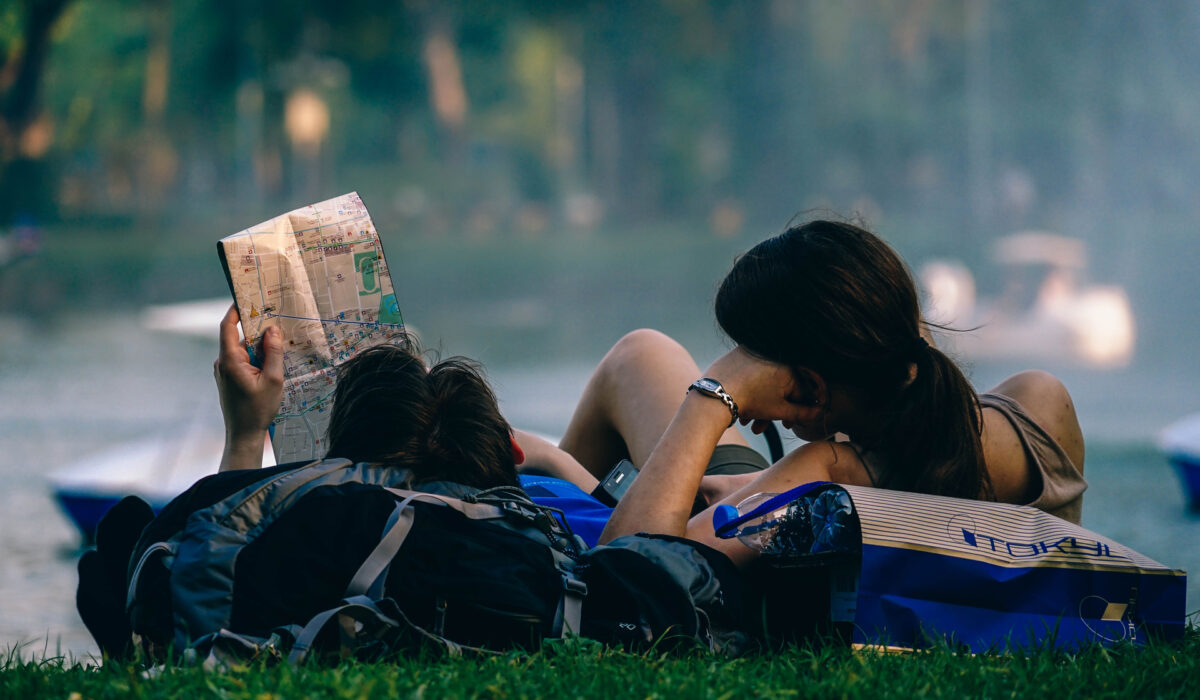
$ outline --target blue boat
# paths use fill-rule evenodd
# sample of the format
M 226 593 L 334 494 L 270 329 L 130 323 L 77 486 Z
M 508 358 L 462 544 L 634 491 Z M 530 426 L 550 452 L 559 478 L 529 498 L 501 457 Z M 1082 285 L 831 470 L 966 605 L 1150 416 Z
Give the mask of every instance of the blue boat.
M 1179 475 L 1184 489 L 1188 509 L 1194 512 L 1200 512 L 1200 412 L 1183 418 L 1167 427 L 1160 433 L 1158 441 L 1159 448 L 1165 453 Z
M 220 432 L 204 431 L 185 432 L 182 436 L 176 435 L 173 439 L 157 437 L 121 444 L 99 453 L 85 457 L 49 475 L 48 479 L 54 499 L 68 518 L 80 532 L 85 545 L 93 543 L 97 525 L 109 508 L 128 495 L 136 495 L 147 501 L 156 512 L 198 480 L 217 471 L 225 440 Z M 268 443 L 264 448 L 264 465 L 273 465 L 276 461 Z

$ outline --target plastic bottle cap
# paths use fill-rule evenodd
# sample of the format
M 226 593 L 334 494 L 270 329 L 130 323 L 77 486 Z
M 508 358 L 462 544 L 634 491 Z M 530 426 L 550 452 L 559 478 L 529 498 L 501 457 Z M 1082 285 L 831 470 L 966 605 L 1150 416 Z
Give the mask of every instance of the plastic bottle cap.
M 728 523 L 740 516 L 737 507 L 728 504 L 717 505 L 713 515 L 713 521 L 714 531 L 718 531 Z

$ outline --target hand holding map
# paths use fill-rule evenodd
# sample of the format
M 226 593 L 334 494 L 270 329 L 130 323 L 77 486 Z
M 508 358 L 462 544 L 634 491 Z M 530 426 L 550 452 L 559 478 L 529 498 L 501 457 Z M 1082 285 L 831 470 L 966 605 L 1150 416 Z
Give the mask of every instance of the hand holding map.
M 278 463 L 324 457 L 326 433 L 338 366 L 360 351 L 377 344 L 405 342 L 406 336 L 377 231 L 358 193 L 350 193 L 282 215 L 219 241 L 218 248 L 240 315 L 243 333 L 252 348 L 268 327 L 277 326 L 283 333 L 284 389 L 280 411 L 273 424 L 272 442 Z

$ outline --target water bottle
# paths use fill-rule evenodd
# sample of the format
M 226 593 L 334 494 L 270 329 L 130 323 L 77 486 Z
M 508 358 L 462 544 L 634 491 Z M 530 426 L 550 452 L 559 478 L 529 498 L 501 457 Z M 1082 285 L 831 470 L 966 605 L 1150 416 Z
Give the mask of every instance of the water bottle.
M 733 506 L 727 504 L 719 506 L 714 513 L 714 526 L 719 531 L 726 524 L 745 517 L 734 529 L 718 534 L 725 537 L 735 537 L 745 545 L 764 554 L 796 554 L 810 551 L 813 542 L 810 524 L 811 512 L 810 506 L 802 497 L 788 501 L 779 498 L 779 493 L 764 492 L 752 495 Z
M 857 545 L 851 531 L 853 508 L 849 495 L 842 489 L 824 484 L 807 484 L 782 494 L 767 492 L 754 494 L 734 506 L 726 504 L 718 506 L 714 513 L 714 527 L 718 536 L 724 538 L 736 537 L 745 545 L 766 555 L 793 555 L 851 549 Z

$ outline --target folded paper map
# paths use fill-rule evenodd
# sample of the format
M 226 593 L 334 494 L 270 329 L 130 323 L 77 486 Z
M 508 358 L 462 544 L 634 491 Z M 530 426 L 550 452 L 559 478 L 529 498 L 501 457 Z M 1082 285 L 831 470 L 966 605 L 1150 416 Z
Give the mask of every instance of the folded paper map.
M 277 463 L 322 458 L 338 366 L 359 352 L 376 344 L 404 342 L 404 329 L 379 237 L 365 206 L 356 192 L 292 211 L 220 240 L 217 247 L 240 315 L 243 333 L 251 349 L 269 326 L 278 326 L 283 332 L 285 382 L 282 403 L 271 434 Z

